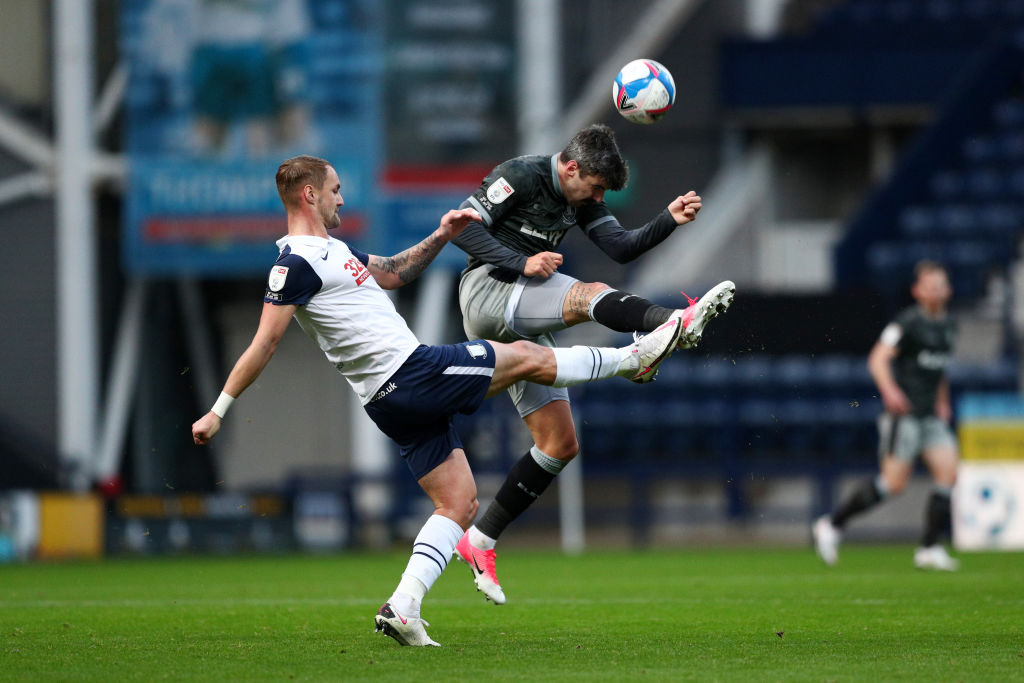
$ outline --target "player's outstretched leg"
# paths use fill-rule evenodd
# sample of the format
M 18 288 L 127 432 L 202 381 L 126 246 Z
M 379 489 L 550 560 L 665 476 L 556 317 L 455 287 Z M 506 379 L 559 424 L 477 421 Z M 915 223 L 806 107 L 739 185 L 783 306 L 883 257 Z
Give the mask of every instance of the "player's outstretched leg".
M 496 559 L 496 552 L 493 548 L 482 550 L 473 546 L 469 539 L 470 532 L 468 530 L 462 537 L 456 546 L 456 557 L 467 564 L 472 572 L 477 590 L 483 593 L 486 598 L 497 605 L 505 604 L 506 598 L 497 578 L 495 565 Z
M 390 602 L 385 602 L 374 617 L 375 632 L 382 632 L 396 640 L 401 646 L 432 646 L 439 647 L 440 644 L 431 639 L 424 628 L 430 624 L 419 617 L 410 616 L 399 613 L 397 609 L 393 608 Z
M 716 285 L 697 301 L 681 311 L 684 328 L 684 332 L 679 342 L 679 348 L 693 348 L 699 343 L 704 329 L 708 322 L 719 315 L 724 314 L 734 300 L 735 286 L 732 281 L 726 280 Z

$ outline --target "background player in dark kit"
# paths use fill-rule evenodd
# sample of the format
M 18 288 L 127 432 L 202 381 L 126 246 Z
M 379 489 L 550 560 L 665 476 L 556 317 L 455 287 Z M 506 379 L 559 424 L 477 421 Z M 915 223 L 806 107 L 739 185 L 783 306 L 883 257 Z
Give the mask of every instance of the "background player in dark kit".
M 940 541 L 950 527 L 950 497 L 955 482 L 959 456 L 955 438 L 950 427 L 952 412 L 948 379 L 945 372 L 954 348 L 955 326 L 946 309 L 952 292 L 946 270 L 937 263 L 927 261 L 917 264 L 911 292 L 917 304 L 904 310 L 886 326 L 870 354 L 868 365 L 881 396 L 885 411 L 879 418 L 879 447 L 880 469 L 878 476 L 860 482 L 855 489 L 833 512 L 818 519 L 812 527 L 817 552 L 828 565 L 837 562 L 842 530 L 851 518 L 868 510 L 892 495 L 901 493 L 910 479 L 917 456 L 922 457 L 934 478 L 934 488 L 928 500 L 921 546 L 915 550 L 914 563 L 918 568 L 952 571 L 958 569 L 958 561 L 950 557 Z

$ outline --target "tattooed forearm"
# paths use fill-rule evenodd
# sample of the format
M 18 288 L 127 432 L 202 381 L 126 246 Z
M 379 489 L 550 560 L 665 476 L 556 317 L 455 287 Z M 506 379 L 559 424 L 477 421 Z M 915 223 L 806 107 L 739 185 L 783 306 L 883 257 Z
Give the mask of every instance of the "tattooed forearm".
M 407 283 L 417 278 L 433 260 L 447 242 L 432 234 L 418 244 L 390 257 L 375 257 L 377 268 L 385 272 L 393 273 L 398 276 L 402 283 Z

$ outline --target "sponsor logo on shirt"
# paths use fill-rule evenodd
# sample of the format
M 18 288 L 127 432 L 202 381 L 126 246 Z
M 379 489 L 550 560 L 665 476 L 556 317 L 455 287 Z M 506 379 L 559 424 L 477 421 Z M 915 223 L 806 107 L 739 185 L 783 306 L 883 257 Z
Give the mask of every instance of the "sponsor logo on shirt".
M 500 204 L 512 194 L 516 191 L 503 177 L 499 177 L 487 190 L 486 195 L 489 200 L 495 204 Z
M 354 257 L 351 258 L 344 264 L 343 269 L 350 272 L 350 273 L 355 279 L 355 285 L 361 285 L 370 275 L 370 271 L 364 267 L 360 261 Z
M 529 235 L 543 239 L 553 245 L 559 243 L 564 235 L 566 234 L 567 230 L 555 230 L 543 232 L 536 229 L 528 223 L 523 223 L 520 228 L 520 232 Z
M 950 354 L 944 352 L 940 352 L 925 350 L 921 350 L 917 357 L 917 362 L 920 367 L 930 370 L 942 370 L 948 365 L 950 358 Z
M 398 388 L 394 382 L 389 382 L 389 384 L 374 395 L 370 402 L 375 402 L 385 397 Z
M 472 358 L 486 358 L 487 354 L 485 347 L 481 344 L 468 344 L 466 348 Z
M 290 267 L 275 265 L 270 272 L 268 280 L 268 287 L 271 292 L 278 292 L 284 287 L 288 273 Z

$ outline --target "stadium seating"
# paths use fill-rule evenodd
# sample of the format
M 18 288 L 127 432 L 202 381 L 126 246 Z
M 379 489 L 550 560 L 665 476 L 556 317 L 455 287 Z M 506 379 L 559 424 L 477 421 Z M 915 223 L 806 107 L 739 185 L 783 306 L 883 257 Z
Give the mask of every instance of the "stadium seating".
M 977 42 L 976 58 L 965 61 L 963 73 L 949 81 L 948 95 L 937 102 L 935 122 L 912 144 L 893 177 L 877 191 L 843 239 L 851 248 L 842 249 L 838 259 L 848 260 L 862 253 L 868 284 L 879 291 L 905 288 L 909 266 L 922 255 L 947 262 L 959 297 L 983 297 L 991 274 L 1004 272 L 1015 257 L 1024 231 L 1024 43 L 1024 0 L 848 0 L 829 7 L 821 15 L 814 31 L 831 35 L 855 34 L 861 37 L 903 35 L 924 45 L 939 45 L 949 35 Z M 859 268 L 846 266 L 843 286 L 855 286 Z
M 810 467 L 829 462 L 871 461 L 876 445 L 876 418 L 882 408 L 862 355 L 834 354 L 820 356 L 748 354 L 733 359 L 710 359 L 680 354 L 664 367 L 655 383 L 642 387 L 624 387 L 618 382 L 605 382 L 581 387 L 572 402 L 583 417 L 578 428 L 589 466 L 619 467 L 628 458 L 654 458 L 685 469 L 687 462 L 704 466 L 718 459 L 772 459 Z M 949 371 L 954 396 L 967 392 L 988 391 L 1014 391 L 1017 387 L 1017 362 L 1009 358 L 986 364 L 954 364 Z

